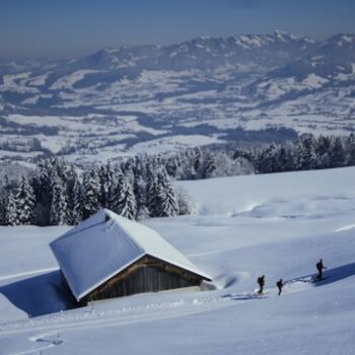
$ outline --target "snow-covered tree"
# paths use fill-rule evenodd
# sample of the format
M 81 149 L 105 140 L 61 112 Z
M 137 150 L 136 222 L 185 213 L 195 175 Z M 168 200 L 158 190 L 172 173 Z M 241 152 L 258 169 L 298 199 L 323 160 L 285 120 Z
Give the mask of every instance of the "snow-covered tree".
M 122 176 L 113 192 L 111 205 L 111 209 L 116 213 L 126 218 L 132 219 L 132 220 L 136 219 L 137 213 L 137 208 L 136 199 L 133 190 L 132 186 L 126 178 Z
M 210 178 L 215 176 L 219 173 L 216 172 L 217 168 L 216 164 L 215 155 L 210 152 L 205 153 L 205 157 L 201 174 L 201 177 L 205 179 L 206 178 Z
M 346 165 L 350 166 L 354 166 L 355 164 L 355 135 L 352 133 L 346 140 L 346 148 L 347 154 Z
M 98 211 L 101 207 L 99 198 L 101 193 L 99 177 L 98 176 L 97 169 L 94 167 L 85 173 L 83 178 L 82 199 L 82 207 L 83 219 L 86 219 Z
M 72 220 L 71 215 L 69 208 L 67 192 L 64 185 L 61 182 L 60 178 L 56 178 L 52 183 L 52 189 L 51 194 L 52 198 L 50 210 L 50 225 L 64 225 L 71 224 Z
M 159 217 L 160 215 L 160 204 L 161 202 L 159 198 L 158 179 L 156 172 L 154 170 L 150 171 L 147 185 L 146 190 L 146 206 L 149 211 L 150 217 Z
M 310 170 L 315 168 L 317 163 L 316 148 L 316 142 L 313 135 L 309 134 L 305 134 L 300 137 L 297 143 L 297 151 L 296 162 L 297 170 Z
M 100 166 L 98 170 L 98 175 L 100 187 L 99 204 L 104 208 L 109 208 L 110 206 L 110 202 L 112 198 L 112 195 L 111 197 L 113 186 L 114 186 L 118 183 L 117 182 L 118 176 L 117 171 L 116 172 L 110 163 L 106 163 L 108 164 L 102 165 Z
M 33 224 L 34 220 L 33 219 L 33 211 L 35 203 L 35 197 L 33 189 L 28 180 L 24 175 L 22 177 L 16 190 L 14 197 L 16 205 L 16 208 L 18 212 L 18 222 L 22 225 L 26 225 Z
M 18 213 L 16 201 L 12 192 L 10 192 L 7 199 L 7 206 L 5 216 L 5 224 L 11 226 L 15 226 L 20 224 L 18 217 L 19 213 Z
M 83 201 L 82 186 L 79 180 L 76 180 L 76 181 L 73 187 L 72 194 L 70 201 L 71 215 L 71 224 L 74 225 L 78 224 L 79 222 L 83 220 Z
M 178 205 L 173 187 L 169 179 L 165 169 L 160 172 L 158 179 L 158 196 L 161 204 L 160 209 L 161 211 L 159 216 L 166 217 L 174 216 L 178 214 Z
M 139 220 L 143 220 L 148 218 L 149 216 L 149 210 L 147 206 L 146 193 L 146 183 L 142 177 L 137 177 L 134 182 L 134 184 L 133 189 L 136 200 L 137 208 L 137 215 L 136 219 Z
M 5 225 L 6 211 L 6 207 L 7 203 L 6 202 L 6 198 L 3 189 L 0 189 L 0 225 Z
M 330 148 L 328 156 L 329 156 L 329 164 L 331 168 L 337 167 L 341 167 L 345 165 L 346 158 L 345 151 L 342 139 L 341 137 L 336 137 L 332 139 Z
M 151 217 L 164 217 L 173 216 L 177 215 L 178 211 L 178 206 L 173 188 L 168 177 L 168 175 L 165 169 L 163 167 L 157 171 L 151 171 L 149 180 L 147 188 L 147 206 L 149 210 Z

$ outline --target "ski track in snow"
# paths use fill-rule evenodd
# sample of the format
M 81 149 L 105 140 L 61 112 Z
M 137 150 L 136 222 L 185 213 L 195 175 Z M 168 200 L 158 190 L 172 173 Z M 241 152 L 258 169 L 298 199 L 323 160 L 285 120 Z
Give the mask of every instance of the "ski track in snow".
M 106 309 L 95 309 L 95 304 L 91 304 L 82 311 L 75 310 L 57 313 L 52 316 L 49 315 L 18 322 L 9 323 L 0 325 L 0 336 L 10 334 L 26 331 L 49 330 L 66 330 L 78 327 L 83 328 L 97 327 L 99 325 L 103 326 L 122 325 L 146 321 L 152 321 L 176 317 L 212 310 L 226 305 L 230 299 L 220 296 L 218 297 L 213 297 L 195 298 L 191 300 L 180 300 L 168 302 L 158 302 L 140 306 Z M 156 312 L 159 310 L 164 312 Z M 168 314 L 165 310 L 169 310 Z
M 157 302 L 139 306 L 131 306 L 119 308 L 105 309 L 95 309 L 95 303 L 90 304 L 85 308 L 67 311 L 30 319 L 29 320 L 0 324 L 0 337 L 25 332 L 38 332 L 51 331 L 55 333 L 84 328 L 119 326 L 136 323 L 156 321 L 166 319 L 185 316 L 214 310 L 219 308 L 272 297 L 277 295 L 276 287 L 265 289 L 265 292 L 261 295 L 257 294 L 257 290 L 237 293 L 228 293 L 216 296 L 210 296 L 195 298 L 188 300 L 178 300 L 166 302 Z M 312 286 L 310 277 L 291 280 L 286 281 L 285 289 L 284 293 L 289 293 L 301 291 Z M 51 342 L 45 347 L 51 347 L 55 345 L 59 345 L 62 341 L 57 341 L 43 340 L 43 335 L 33 335 L 28 340 L 39 342 Z M 241 301 L 237 303 L 234 301 Z
M 52 348 L 63 343 L 63 341 L 58 334 L 54 333 L 49 333 L 45 334 L 41 334 L 36 336 L 32 336 L 25 339 L 19 344 L 14 344 L 10 341 L 7 345 L 5 341 L 1 347 L 4 354 L 11 355 L 39 354 L 42 354 L 42 351 Z

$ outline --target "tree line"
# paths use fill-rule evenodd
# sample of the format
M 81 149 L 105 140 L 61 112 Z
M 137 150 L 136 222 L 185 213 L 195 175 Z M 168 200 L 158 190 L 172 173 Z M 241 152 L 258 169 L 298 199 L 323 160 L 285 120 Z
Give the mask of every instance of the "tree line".
M 107 208 L 127 218 L 141 220 L 150 217 L 165 217 L 191 213 L 191 207 L 184 191 L 174 189 L 171 180 L 188 180 L 256 173 L 266 173 L 331 168 L 355 165 L 355 136 L 322 136 L 316 137 L 311 134 L 303 134 L 295 141 L 278 144 L 269 144 L 256 147 L 245 147 L 232 150 L 216 150 L 197 148 L 184 150 L 176 153 L 153 156 L 143 155 L 104 164 L 95 164 L 82 169 L 80 173 L 78 167 L 61 159 L 52 158 L 40 161 L 31 175 L 24 175 L 19 181 L 15 181 L 3 174 L 0 192 L 0 224 L 7 225 L 33 224 L 40 225 L 73 225 L 87 218 L 101 208 Z
M 107 208 L 127 218 L 140 220 L 150 217 L 165 217 L 190 213 L 188 202 L 182 191 L 174 190 L 169 176 L 163 164 L 157 159 L 129 159 L 128 161 L 114 164 L 110 163 L 92 166 L 79 174 L 77 168 L 72 164 L 60 159 L 51 158 L 39 162 L 31 177 L 23 175 L 19 182 L 10 182 L 2 187 L 0 199 L 0 224 L 5 225 L 74 225 L 90 216 L 101 208 Z

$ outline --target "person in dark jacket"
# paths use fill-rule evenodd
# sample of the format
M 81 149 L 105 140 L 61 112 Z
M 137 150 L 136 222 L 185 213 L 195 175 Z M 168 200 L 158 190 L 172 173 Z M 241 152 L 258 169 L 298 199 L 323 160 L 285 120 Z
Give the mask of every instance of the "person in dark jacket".
M 283 285 L 284 287 L 284 283 L 282 279 L 281 277 L 279 281 L 277 281 L 276 286 L 277 286 L 279 291 L 278 295 L 280 295 L 282 291 Z
M 261 275 L 263 276 L 258 277 L 257 281 L 259 285 L 259 289 L 258 293 L 261 294 L 263 293 L 263 289 L 265 284 L 265 275 Z
M 318 272 L 318 274 L 316 278 L 318 280 L 322 280 L 323 276 L 322 278 L 323 273 L 322 275 L 324 269 L 326 269 L 326 268 L 323 264 L 323 262 L 321 258 L 318 263 L 317 261 L 316 267 Z

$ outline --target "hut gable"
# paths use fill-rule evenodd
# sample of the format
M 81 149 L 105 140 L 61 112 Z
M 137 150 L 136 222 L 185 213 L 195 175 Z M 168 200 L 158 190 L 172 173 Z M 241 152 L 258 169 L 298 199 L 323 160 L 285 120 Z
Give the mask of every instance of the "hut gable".
M 212 280 L 209 276 L 203 273 L 176 249 L 167 242 L 155 231 L 143 225 L 119 216 L 111 211 L 105 209 L 98 212 L 51 243 L 50 246 L 60 266 L 61 270 L 70 290 L 78 302 L 84 299 L 98 299 L 149 291 L 158 291 L 160 287 L 149 284 L 149 278 L 153 284 L 158 279 L 163 279 L 166 274 L 171 278 L 166 282 L 162 289 L 184 287 L 204 280 Z M 127 286 L 131 277 L 130 287 Z M 145 282 L 145 286 L 141 285 Z

